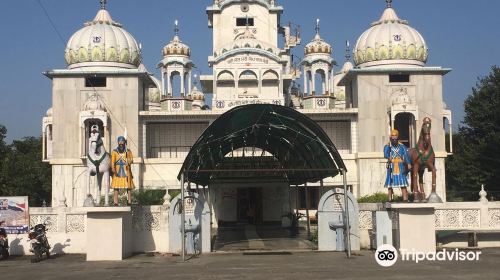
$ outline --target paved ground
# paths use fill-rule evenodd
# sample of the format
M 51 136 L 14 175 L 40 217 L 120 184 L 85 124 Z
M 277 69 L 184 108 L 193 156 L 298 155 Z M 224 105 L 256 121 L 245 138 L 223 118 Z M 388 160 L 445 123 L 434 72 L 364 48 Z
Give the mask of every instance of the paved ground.
M 31 264 L 28 257 L 15 257 L 5 261 L 0 261 L 0 278 L 5 279 L 68 279 L 72 280 L 89 279 L 224 279 L 284 279 L 288 280 L 295 279 L 309 280 L 316 279 L 465 279 L 500 279 L 500 249 L 483 249 L 480 261 L 474 262 L 432 262 L 414 263 L 399 261 L 393 266 L 389 268 L 384 268 L 375 263 L 373 251 L 363 251 L 352 259 L 347 259 L 343 253 L 302 252 L 289 252 L 215 253 L 193 258 L 184 263 L 179 256 L 138 255 L 120 262 L 85 262 L 84 255 L 61 255 L 39 263 Z
M 284 248 L 295 251 L 298 250 L 311 250 L 316 249 L 316 245 L 309 241 L 305 230 L 301 230 L 300 233 L 293 233 L 287 228 L 283 228 L 280 226 L 258 226 L 246 224 L 229 227 L 221 227 L 215 230 L 214 234 L 216 235 L 213 247 L 214 251 L 231 251 L 254 250 L 281 250 Z

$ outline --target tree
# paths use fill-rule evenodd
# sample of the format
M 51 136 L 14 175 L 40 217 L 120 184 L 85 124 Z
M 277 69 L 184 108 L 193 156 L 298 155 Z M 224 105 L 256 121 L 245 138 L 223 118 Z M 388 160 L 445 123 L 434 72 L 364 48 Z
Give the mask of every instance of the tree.
M 51 196 L 51 169 L 49 165 L 41 161 L 41 157 L 42 143 L 41 138 L 30 137 L 26 137 L 21 140 L 16 140 L 10 145 L 8 145 L 5 153 L 1 159 L 0 172 L 0 195 L 5 196 L 29 196 L 29 202 L 31 206 L 41 206 L 43 201 L 50 202 Z
M 481 184 L 484 184 L 488 193 L 493 196 L 500 196 L 500 157 L 498 156 L 500 153 L 500 67 L 493 66 L 491 72 L 485 77 L 479 78 L 476 86 L 472 89 L 472 93 L 465 101 L 464 105 L 465 115 L 464 120 L 458 134 L 453 136 L 455 156 L 450 157 L 447 161 L 447 175 L 448 185 L 450 192 L 467 200 L 477 200 Z

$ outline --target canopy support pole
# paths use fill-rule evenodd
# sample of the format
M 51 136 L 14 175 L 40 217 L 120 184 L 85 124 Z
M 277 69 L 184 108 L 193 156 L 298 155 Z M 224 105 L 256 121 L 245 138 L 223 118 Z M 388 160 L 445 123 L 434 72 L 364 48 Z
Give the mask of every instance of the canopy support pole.
M 185 207 L 185 203 L 184 185 L 184 173 L 181 173 L 181 209 L 181 226 L 182 246 L 182 261 L 185 262 L 186 258 L 185 252 L 186 247 L 185 240 L 185 212 L 184 205 Z
M 305 185 L 305 194 L 306 206 L 306 210 L 307 228 L 307 235 L 309 239 L 311 235 L 310 226 L 309 208 L 310 207 L 309 203 L 309 199 L 308 186 L 306 182 Z
M 344 213 L 346 229 L 346 248 L 347 258 L 351 258 L 350 229 L 349 212 L 348 207 L 349 209 L 349 201 L 347 193 L 348 192 L 347 185 L 346 175 L 346 171 L 345 169 L 341 169 L 341 173 L 343 178 L 344 196 Z

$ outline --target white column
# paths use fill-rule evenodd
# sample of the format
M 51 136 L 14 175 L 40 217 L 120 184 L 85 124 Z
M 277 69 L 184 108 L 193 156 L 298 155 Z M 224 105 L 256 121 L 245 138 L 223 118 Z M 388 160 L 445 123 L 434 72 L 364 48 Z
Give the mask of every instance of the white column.
M 328 89 L 327 87 L 328 83 L 328 76 L 327 71 L 324 71 L 324 75 L 322 81 L 322 95 L 325 95 L 327 93 Z
M 161 95 L 160 99 L 165 96 L 167 95 L 165 91 L 165 72 L 163 67 L 161 70 L 161 83 L 162 81 L 161 88 Z
M 315 76 L 316 72 L 315 74 L 316 69 L 315 68 L 312 72 L 311 70 L 311 95 L 316 95 L 316 89 L 315 80 Z
M 172 86 L 172 79 L 171 72 L 169 71 L 167 71 L 167 91 L 168 89 L 167 95 L 171 95 L 169 96 L 173 97 Z
M 183 69 L 180 76 L 181 81 L 180 82 L 180 93 L 181 97 L 185 97 L 185 78 L 184 80 L 185 73 Z
M 46 148 L 45 148 L 48 142 L 46 138 L 47 138 L 46 132 L 46 128 L 44 127 L 42 130 L 42 160 L 44 160 L 48 158 Z
M 308 94 L 308 72 L 305 68 L 304 70 L 304 95 L 307 96 Z
M 188 94 L 191 94 L 192 90 L 192 70 L 189 70 L 188 73 Z

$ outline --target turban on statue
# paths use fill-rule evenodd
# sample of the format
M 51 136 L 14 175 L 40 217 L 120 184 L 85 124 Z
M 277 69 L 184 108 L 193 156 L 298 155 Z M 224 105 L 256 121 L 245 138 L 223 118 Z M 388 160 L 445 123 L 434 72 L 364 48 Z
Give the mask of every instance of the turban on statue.
M 394 129 L 390 131 L 392 132 L 391 133 L 390 136 L 393 137 L 399 137 L 399 133 L 398 130 Z

